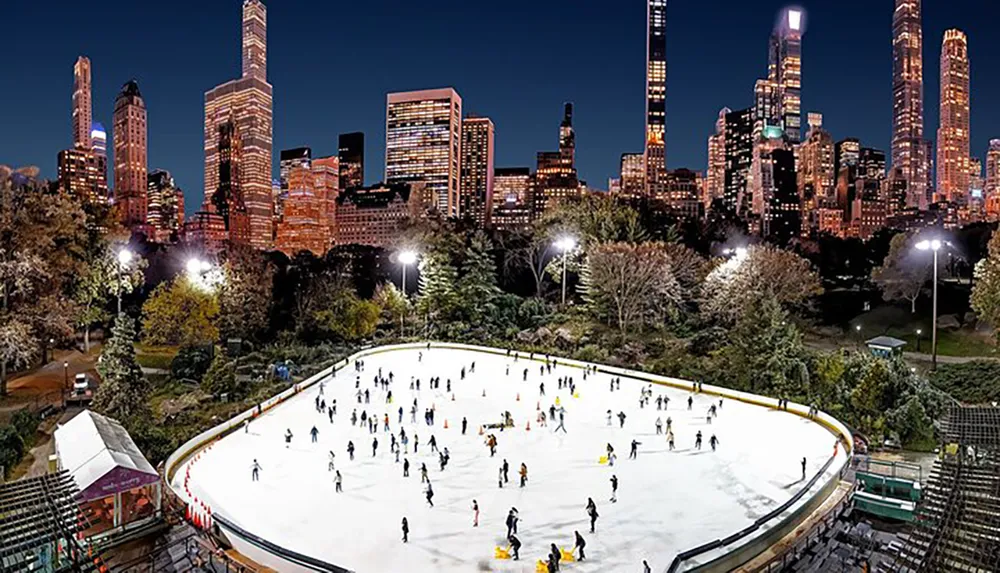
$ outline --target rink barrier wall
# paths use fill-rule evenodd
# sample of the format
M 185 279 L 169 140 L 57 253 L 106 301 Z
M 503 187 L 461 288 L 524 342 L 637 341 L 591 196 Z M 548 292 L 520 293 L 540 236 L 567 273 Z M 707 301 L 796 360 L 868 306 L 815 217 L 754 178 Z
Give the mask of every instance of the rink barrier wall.
M 368 356 L 402 350 L 421 350 L 438 348 L 464 350 L 500 356 L 516 355 L 518 359 L 543 364 L 548 360 L 556 360 L 559 365 L 583 369 L 594 365 L 597 372 L 669 387 L 690 392 L 716 396 L 762 407 L 777 409 L 777 399 L 710 385 L 702 385 L 696 390 L 696 382 L 592 363 L 535 353 L 449 342 L 425 342 L 366 347 L 250 409 L 192 438 L 167 458 L 163 471 L 167 486 L 180 499 L 190 504 L 183 492 L 173 489 L 173 477 L 179 467 L 207 445 L 241 428 L 245 422 L 252 420 L 306 389 L 327 378 L 357 360 Z M 684 561 L 743 540 L 766 524 L 772 526 L 765 535 L 706 563 L 696 565 L 688 571 L 703 571 L 728 570 L 750 560 L 777 540 L 777 534 L 789 530 L 798 524 L 803 513 L 815 509 L 835 488 L 839 480 L 840 471 L 835 472 L 819 492 L 813 494 L 810 502 L 801 506 L 776 524 L 769 524 L 805 496 L 836 460 L 834 454 L 804 488 L 789 500 L 748 527 L 723 539 L 717 539 L 678 554 L 668 571 L 674 573 Z M 789 402 L 784 410 L 822 425 L 837 438 L 837 443 L 845 448 L 845 460 L 849 459 L 853 446 L 853 438 L 849 429 L 836 419 L 822 412 L 809 416 L 809 406 Z M 304 556 L 271 543 L 235 525 L 216 512 L 216 522 L 228 524 L 230 533 L 278 557 L 295 563 Z M 333 565 L 322 563 L 330 569 L 315 569 L 319 571 L 348 571 Z
M 284 548 L 245 530 L 221 516 L 217 514 L 214 519 L 219 528 L 225 531 L 227 537 L 233 535 L 267 553 L 275 556 L 298 568 L 324 573 L 352 573 L 351 571 Z M 277 563 L 264 564 L 273 567 L 279 567 L 284 564 Z M 285 571 L 288 567 L 281 567 L 280 571 Z

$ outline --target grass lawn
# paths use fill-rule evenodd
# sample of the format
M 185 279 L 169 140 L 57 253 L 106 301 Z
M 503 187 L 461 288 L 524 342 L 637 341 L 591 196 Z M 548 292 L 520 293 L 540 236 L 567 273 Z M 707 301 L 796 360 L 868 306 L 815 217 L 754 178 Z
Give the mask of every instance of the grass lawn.
M 981 336 L 965 330 L 938 330 L 938 354 L 945 356 L 977 356 L 990 357 L 997 356 L 997 347 Z M 917 338 L 914 330 L 905 331 L 901 329 L 891 328 L 887 330 L 887 335 L 907 341 L 906 351 L 917 352 Z M 919 352 L 931 354 L 930 332 L 922 332 Z
M 142 344 L 135 344 L 137 359 L 140 365 L 145 368 L 169 369 L 172 361 L 180 349 L 175 346 L 150 346 Z

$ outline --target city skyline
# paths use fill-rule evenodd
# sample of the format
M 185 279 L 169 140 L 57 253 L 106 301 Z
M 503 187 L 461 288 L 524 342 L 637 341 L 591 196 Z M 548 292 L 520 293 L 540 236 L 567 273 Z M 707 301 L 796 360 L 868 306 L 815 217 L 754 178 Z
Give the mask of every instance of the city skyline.
M 510 69 L 496 67 L 496 61 L 516 62 L 550 50 L 544 38 L 511 46 L 500 43 L 481 64 L 486 69 L 442 70 L 449 62 L 431 62 L 395 73 L 397 61 L 410 62 L 416 55 L 391 54 L 391 46 L 362 60 L 379 66 L 378 72 L 351 84 L 359 94 L 319 93 L 302 100 L 295 96 L 311 86 L 304 76 L 288 75 L 303 63 L 289 59 L 289 48 L 301 46 L 292 5 L 269 6 L 269 79 L 275 86 L 275 151 L 299 145 L 315 146 L 317 155 L 336 154 L 338 133 L 359 130 L 366 132 L 366 156 L 384 157 L 384 99 L 389 91 L 418 90 L 451 85 L 466 99 L 465 112 L 492 117 L 496 125 L 496 167 L 530 166 L 537 151 L 552 148 L 550 130 L 564 101 L 574 101 L 579 175 L 595 188 L 606 189 L 608 177 L 617 175 L 621 154 L 642 150 L 646 2 L 631 2 L 608 14 L 604 42 L 581 43 L 578 50 L 562 52 L 568 72 L 594 67 L 593 73 L 559 74 L 557 79 L 543 78 L 529 89 L 519 89 L 516 106 L 500 101 L 511 94 Z M 229 76 L 241 55 L 237 25 L 241 3 L 235 0 L 206 8 L 197 26 L 207 26 L 215 33 L 204 60 L 184 75 L 171 75 L 170 66 L 156 67 L 157 57 L 142 58 L 149 49 L 144 43 L 128 54 L 106 51 L 90 39 L 75 41 L 72 35 L 28 61 L 47 60 L 58 51 L 58 69 L 40 63 L 33 76 L 56 91 L 35 99 L 40 118 L 15 109 L 20 97 L 0 96 L 6 125 L 17 125 L 22 114 L 31 117 L 44 147 L 33 140 L 22 145 L 0 144 L 0 157 L 6 163 L 39 165 L 44 176 L 55 177 L 55 152 L 72 146 L 70 118 L 73 63 L 80 54 L 91 58 L 94 120 L 109 124 L 115 91 L 133 75 L 139 80 L 150 116 L 148 170 L 169 169 L 185 192 L 189 213 L 202 203 L 204 189 L 190 158 L 201 151 L 200 113 L 191 114 L 189 102 Z M 752 104 L 752 85 L 776 16 L 785 3 L 730 7 L 724 19 L 712 25 L 722 36 L 697 54 L 683 45 L 707 25 L 697 8 L 677 2 L 667 4 L 667 59 L 669 67 L 667 109 L 667 166 L 706 170 L 705 142 L 723 105 L 737 110 Z M 888 151 L 891 134 L 892 6 L 885 7 L 851 32 L 859 58 L 848 79 L 839 69 L 844 54 L 833 49 L 838 35 L 832 28 L 845 21 L 841 13 L 819 3 L 803 3 L 809 26 L 804 52 L 802 112 L 820 111 L 833 138 L 858 137 L 864 145 Z M 937 126 L 937 63 L 944 28 L 957 27 L 967 33 L 973 66 L 971 155 L 983 159 L 988 141 L 1000 133 L 997 111 L 985 105 L 1000 88 L 987 72 L 998 51 L 983 40 L 988 34 L 979 22 L 997 9 L 956 1 L 947 12 L 941 2 L 924 1 L 925 137 Z M 718 51 L 726 52 L 727 72 L 694 102 L 690 92 L 706 72 L 696 64 L 713 61 Z M 567 9 L 565 16 L 582 32 L 592 28 L 600 11 L 588 3 Z M 527 5 L 514 2 L 487 32 L 498 43 L 510 22 L 527 14 Z M 552 22 L 555 6 L 541 6 L 522 25 L 530 27 Z M 381 161 L 366 162 L 366 181 L 383 180 Z M 112 2 L 109 9 L 122 19 L 136 17 L 136 10 Z M 293 112 L 315 116 L 317 127 L 303 128 Z M 465 7 L 448 18 L 466 19 L 475 11 Z M 325 95 L 336 104 L 309 104 L 313 97 Z M 588 57 L 604 49 L 603 57 L 587 66 Z M 451 58 L 461 65 L 473 57 L 458 54 Z M 530 79 L 535 72 L 525 67 L 516 70 Z M 308 64 L 324 51 L 300 57 Z M 434 47 L 415 46 L 418 55 Z M 197 142 L 174 150 L 176 142 Z M 740 27 L 729 19 L 746 20 Z M 372 16 L 359 7 L 348 8 Z M 839 73 L 842 81 L 830 83 Z M 162 91 L 169 79 L 170 91 Z

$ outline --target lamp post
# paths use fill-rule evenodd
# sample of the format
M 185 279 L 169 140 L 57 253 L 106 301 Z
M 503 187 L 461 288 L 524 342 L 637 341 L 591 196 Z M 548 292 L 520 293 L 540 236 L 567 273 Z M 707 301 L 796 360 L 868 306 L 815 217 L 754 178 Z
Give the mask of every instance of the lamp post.
M 921 329 L 917 329 L 916 331 L 917 347 L 917 352 L 920 352 L 921 337 L 922 331 Z
M 931 369 L 936 371 L 937 345 L 937 311 L 938 289 L 938 252 L 943 244 L 940 240 L 935 239 L 933 240 L 924 240 L 917 243 L 916 248 L 923 251 L 929 250 L 933 252 L 933 273 L 932 306 L 932 364 Z
M 117 311 L 120 315 L 122 311 L 122 289 L 123 271 L 130 263 L 135 255 L 127 248 L 123 248 L 118 252 L 117 259 L 118 260 L 116 284 L 117 304 Z
M 567 280 L 567 269 L 568 255 L 576 246 L 576 240 L 572 237 L 567 236 L 560 239 L 556 242 L 556 247 L 563 252 L 562 285 L 562 306 L 565 307 L 566 303 L 566 294 L 567 290 L 566 286 Z
M 401 289 L 404 300 L 404 309 L 401 315 L 401 328 L 400 332 L 401 336 L 404 334 L 405 322 L 405 312 L 406 314 L 405 304 L 407 300 L 406 281 L 406 275 L 407 267 L 415 263 L 417 259 L 417 253 L 411 250 L 407 250 L 399 253 L 397 259 L 401 266 L 402 275 L 401 280 Z
M 63 407 L 65 410 L 66 404 L 66 399 L 68 393 L 71 389 L 69 385 L 68 370 L 68 361 L 64 361 L 64 385 L 62 394 L 63 394 Z

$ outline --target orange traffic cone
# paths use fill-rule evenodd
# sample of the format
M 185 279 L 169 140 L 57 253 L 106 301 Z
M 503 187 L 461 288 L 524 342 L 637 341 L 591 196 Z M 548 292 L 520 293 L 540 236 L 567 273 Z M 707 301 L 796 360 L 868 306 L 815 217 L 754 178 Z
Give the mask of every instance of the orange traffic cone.
M 530 431 L 530 419 L 527 423 L 526 427 L 526 431 Z
M 191 520 L 191 509 L 189 505 L 187 507 L 186 505 L 185 519 L 189 521 Z
M 520 400 L 519 393 L 517 393 L 516 397 L 516 401 L 519 401 Z
M 444 429 L 448 429 L 448 423 L 447 419 L 445 419 L 444 424 Z

